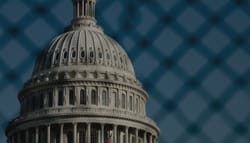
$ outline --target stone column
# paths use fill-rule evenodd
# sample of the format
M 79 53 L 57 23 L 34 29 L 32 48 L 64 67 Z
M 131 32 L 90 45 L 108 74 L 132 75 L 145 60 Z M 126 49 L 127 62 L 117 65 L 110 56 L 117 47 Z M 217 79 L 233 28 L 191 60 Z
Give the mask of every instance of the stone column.
M 50 143 L 50 128 L 51 128 L 49 124 L 47 127 L 47 143 Z
M 39 141 L 39 127 L 36 127 L 35 132 L 35 143 L 38 143 Z
M 147 143 L 147 132 L 145 130 L 144 135 L 144 143 Z
M 153 138 L 152 134 L 150 134 L 150 138 L 149 143 L 152 143 Z
M 129 134 L 128 130 L 129 132 L 129 127 L 126 126 L 125 129 L 125 143 L 128 143 L 129 141 Z
M 155 136 L 154 139 L 154 143 L 157 143 L 157 140 Z
M 20 131 L 17 135 L 17 143 L 21 143 L 21 133 Z
M 91 123 L 87 123 L 87 143 L 91 143 Z
M 13 135 L 9 138 L 11 138 L 11 143 L 15 143 L 15 136 Z
M 29 143 L 29 131 L 28 128 L 25 132 L 25 143 Z
M 114 131 L 113 136 L 114 136 L 113 139 L 114 139 L 113 143 L 117 143 L 117 125 L 114 125 L 113 128 L 113 133 Z
M 136 143 L 138 143 L 139 138 L 138 137 L 138 130 L 137 127 L 135 133 L 136 131 Z
M 104 143 L 104 124 L 101 124 L 101 143 Z
M 61 125 L 60 123 L 60 143 L 63 143 L 63 135 L 64 129 L 63 131 L 64 126 L 63 122 Z
M 101 143 L 101 130 L 99 128 L 98 133 L 98 143 Z
M 73 123 L 73 143 L 77 143 L 77 139 L 76 141 L 77 137 L 77 123 Z

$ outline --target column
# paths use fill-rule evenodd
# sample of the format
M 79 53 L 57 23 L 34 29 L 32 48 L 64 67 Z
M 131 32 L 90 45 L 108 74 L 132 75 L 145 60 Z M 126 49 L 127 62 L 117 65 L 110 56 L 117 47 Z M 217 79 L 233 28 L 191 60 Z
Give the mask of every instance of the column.
M 79 17 L 80 13 L 79 9 L 81 8 L 79 8 L 80 6 L 79 0 L 77 3 L 77 17 Z
M 101 143 L 104 143 L 104 124 L 101 124 Z
M 153 138 L 152 134 L 150 134 L 150 138 L 149 143 L 152 143 Z
M 84 4 L 84 2 L 82 2 L 82 16 L 84 16 L 85 9 Z
M 35 143 L 38 143 L 39 141 L 39 127 L 36 127 L 35 132 Z
M 87 143 L 91 143 L 91 123 L 87 123 Z
M 154 139 L 154 143 L 157 143 L 157 140 L 155 136 Z
M 147 132 L 145 130 L 144 135 L 144 143 L 147 143 Z
M 15 135 L 11 136 L 11 142 L 14 143 L 15 143 L 15 136 L 13 136 Z
M 63 127 L 64 129 L 64 124 L 60 124 L 60 143 L 63 143 L 63 131 L 64 133 Z
M 138 143 L 138 130 L 137 127 L 135 133 L 136 131 L 136 143 Z
M 128 143 L 129 141 L 129 134 L 128 130 L 129 132 L 129 127 L 126 126 L 125 129 L 125 142 Z
M 73 136 L 74 140 L 73 138 L 73 143 L 77 143 L 77 139 L 76 141 L 77 135 L 77 123 L 73 123 Z
M 113 143 L 117 143 L 117 125 L 115 125 L 113 126 L 113 130 L 114 134 L 113 132 L 114 139 L 113 137 L 114 140 Z
M 13 135 L 9 138 L 11 138 L 11 142 L 10 140 L 11 143 L 15 143 L 15 136 Z
M 98 133 L 98 143 L 101 143 L 101 130 L 99 128 Z
M 25 143 L 29 143 L 29 131 L 28 128 L 25 132 Z
M 18 132 L 17 135 L 17 143 L 21 143 L 21 132 Z
M 50 125 L 48 125 L 47 128 L 47 143 L 50 143 Z

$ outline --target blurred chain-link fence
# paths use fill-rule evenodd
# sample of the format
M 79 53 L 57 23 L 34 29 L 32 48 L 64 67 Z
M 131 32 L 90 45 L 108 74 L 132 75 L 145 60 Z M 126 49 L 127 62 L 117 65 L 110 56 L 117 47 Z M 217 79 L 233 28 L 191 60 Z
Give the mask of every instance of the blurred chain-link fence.
M 125 48 L 132 60 L 138 77 L 142 82 L 150 97 L 147 107 L 148 114 L 158 123 L 161 129 L 160 143 L 250 143 L 250 137 L 250 35 L 250 0 L 244 0 L 97 0 L 97 18 L 99 23 L 107 33 L 117 40 Z M 17 99 L 17 94 L 26 80 L 30 77 L 35 58 L 41 49 L 45 47 L 54 36 L 62 32 L 64 27 L 69 24 L 72 17 L 71 0 L 0 0 L 0 126 L 0 142 L 5 142 L 4 130 L 8 122 L 18 114 L 19 106 Z

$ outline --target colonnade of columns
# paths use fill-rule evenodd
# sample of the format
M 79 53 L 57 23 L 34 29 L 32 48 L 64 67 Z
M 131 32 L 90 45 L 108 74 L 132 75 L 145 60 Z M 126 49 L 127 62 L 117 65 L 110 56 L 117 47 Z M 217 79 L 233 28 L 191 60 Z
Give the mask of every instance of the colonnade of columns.
M 49 124 L 45 126 L 34 127 L 15 133 L 11 136 L 8 137 L 8 143 L 107 143 L 109 139 L 114 143 L 157 143 L 157 137 L 154 135 L 144 130 L 132 127 L 116 125 L 107 124 L 91 123 L 63 123 L 61 124 Z

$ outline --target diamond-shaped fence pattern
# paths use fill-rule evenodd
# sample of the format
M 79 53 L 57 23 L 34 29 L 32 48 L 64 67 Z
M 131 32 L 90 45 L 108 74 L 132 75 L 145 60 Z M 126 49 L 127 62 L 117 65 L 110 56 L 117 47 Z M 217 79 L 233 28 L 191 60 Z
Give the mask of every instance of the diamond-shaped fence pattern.
M 117 40 L 125 48 L 133 62 L 137 76 L 142 82 L 150 97 L 147 106 L 148 114 L 157 122 L 161 129 L 160 143 L 250 143 L 250 37 L 250 0 L 244 0 L 127 0 L 97 0 L 97 18 L 99 23 L 107 33 Z M 19 106 L 17 95 L 23 84 L 30 76 L 36 57 L 41 49 L 45 48 L 50 40 L 57 34 L 62 32 L 64 27 L 69 24 L 72 17 L 72 11 L 71 0 L 0 0 L 0 7 L 0 122 L 0 142 L 5 143 L 4 129 L 9 121 L 18 115 Z

